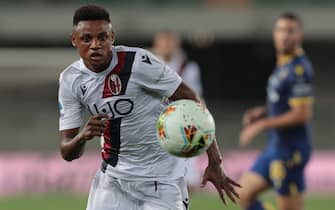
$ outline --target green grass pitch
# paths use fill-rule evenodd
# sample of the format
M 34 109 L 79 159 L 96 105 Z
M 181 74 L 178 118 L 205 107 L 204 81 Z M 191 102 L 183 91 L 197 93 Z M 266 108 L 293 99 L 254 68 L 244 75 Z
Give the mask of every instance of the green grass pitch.
M 32 210 L 85 210 L 86 204 L 86 196 L 78 197 L 70 195 L 54 194 L 48 194 L 46 195 L 37 195 L 21 196 L 6 198 L 0 198 L 0 210 L 21 210 L 25 209 Z M 230 202 L 226 207 L 224 206 L 216 195 L 210 194 L 203 194 L 193 194 L 191 197 L 191 210 L 238 210 L 239 208 Z M 320 196 L 316 195 L 314 196 L 307 196 L 305 204 L 305 210 L 335 210 L 335 195 L 324 196 Z M 266 195 L 265 199 L 274 202 L 273 196 L 269 195 Z

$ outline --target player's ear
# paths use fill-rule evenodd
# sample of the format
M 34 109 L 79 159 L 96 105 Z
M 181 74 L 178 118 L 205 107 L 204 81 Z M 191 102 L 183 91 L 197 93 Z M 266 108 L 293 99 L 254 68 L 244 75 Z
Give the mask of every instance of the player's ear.
M 71 42 L 73 47 L 77 47 L 77 42 L 75 38 L 73 31 L 70 36 L 71 36 Z
M 112 46 L 114 44 L 115 38 L 115 32 L 113 30 L 111 33 L 111 40 Z

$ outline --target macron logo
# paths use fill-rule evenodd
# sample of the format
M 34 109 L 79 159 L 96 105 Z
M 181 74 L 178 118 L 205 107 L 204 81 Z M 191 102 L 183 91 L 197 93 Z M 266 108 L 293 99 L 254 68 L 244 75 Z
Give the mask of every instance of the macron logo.
M 87 86 L 84 84 L 83 83 L 80 87 L 81 91 L 82 91 L 82 95 L 86 95 L 85 94 L 87 90 Z
M 149 59 L 148 55 L 143 55 L 142 58 L 142 62 L 149 64 L 152 64 L 151 60 Z

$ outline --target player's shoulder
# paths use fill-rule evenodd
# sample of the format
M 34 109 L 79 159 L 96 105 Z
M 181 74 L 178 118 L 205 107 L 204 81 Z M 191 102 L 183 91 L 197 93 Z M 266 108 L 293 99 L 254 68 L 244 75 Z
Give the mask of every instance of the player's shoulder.
M 64 69 L 60 74 L 59 79 L 59 86 L 62 88 L 66 88 L 66 89 L 74 91 L 76 86 L 78 85 L 81 78 L 82 78 L 83 73 L 84 72 L 80 70 L 81 66 L 81 61 L 79 60 L 77 60 Z
M 294 64 L 297 65 L 301 65 L 306 68 L 312 68 L 312 64 L 308 57 L 305 55 L 301 55 L 303 56 L 299 56 L 294 60 Z
M 137 47 L 133 47 L 122 45 L 116 45 L 118 46 L 113 46 L 113 50 L 117 52 L 117 53 L 122 52 L 131 52 L 136 53 L 136 55 L 148 53 L 148 51 L 142 48 Z
M 135 53 L 133 65 L 133 71 L 142 71 L 140 70 L 144 68 L 148 68 L 150 69 L 160 67 L 165 64 L 161 61 L 161 60 L 148 50 L 143 48 L 136 47 L 132 47 L 121 45 L 117 45 L 119 46 L 114 46 L 114 50 L 117 52 L 133 52 Z
M 291 73 L 294 78 L 300 77 L 304 77 L 309 78 L 313 77 L 314 72 L 313 71 L 313 67 L 310 61 L 306 55 L 303 55 L 296 57 L 292 63 L 291 67 L 292 69 Z
M 60 74 L 59 79 L 61 80 L 68 81 L 80 75 L 81 74 L 80 67 L 80 60 L 77 60 L 65 68 Z

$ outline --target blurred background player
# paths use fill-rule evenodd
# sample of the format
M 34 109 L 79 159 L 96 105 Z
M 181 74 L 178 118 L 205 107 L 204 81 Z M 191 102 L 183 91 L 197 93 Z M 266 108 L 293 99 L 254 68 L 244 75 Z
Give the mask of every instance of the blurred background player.
M 277 192 L 277 197 L 278 205 L 280 210 L 303 210 L 303 193 L 305 189 L 304 169 L 310 157 L 311 151 L 311 141 L 309 124 L 312 114 L 313 97 L 312 90 L 312 82 L 313 72 L 311 64 L 305 55 L 301 47 L 303 39 L 303 28 L 301 19 L 296 15 L 292 13 L 285 13 L 277 19 L 273 32 L 274 43 L 277 55 L 277 65 L 274 70 L 268 81 L 267 94 L 267 106 L 259 106 L 246 111 L 243 117 L 243 123 L 244 127 L 240 134 L 240 144 L 244 146 L 250 143 L 257 135 L 263 131 L 268 130 L 268 144 L 265 150 L 259 157 L 249 172 L 245 173 L 241 178 L 240 182 L 243 187 L 239 191 L 241 198 L 239 202 L 240 206 L 244 209 L 251 210 L 264 210 L 270 208 L 260 202 L 257 198 L 258 194 L 271 187 Z
M 192 89 L 196 92 L 198 96 L 202 97 L 202 89 L 201 74 L 200 69 L 197 63 L 193 61 L 189 60 L 186 54 L 183 50 L 181 46 L 181 40 L 177 33 L 170 31 L 161 31 L 156 33 L 153 41 L 152 51 L 168 65 L 172 69 L 176 71 L 182 78 L 185 83 Z M 195 157 L 188 160 L 187 166 L 186 179 L 190 193 L 200 186 L 201 182 L 201 172 L 197 163 L 198 158 Z
M 171 68 L 177 72 L 182 78 L 185 83 L 190 87 L 200 96 L 202 96 L 202 89 L 201 74 L 199 66 L 197 63 L 189 59 L 186 54 L 183 50 L 181 46 L 181 42 L 180 38 L 177 33 L 170 31 L 161 31 L 156 34 L 154 38 L 152 51 L 160 58 Z

